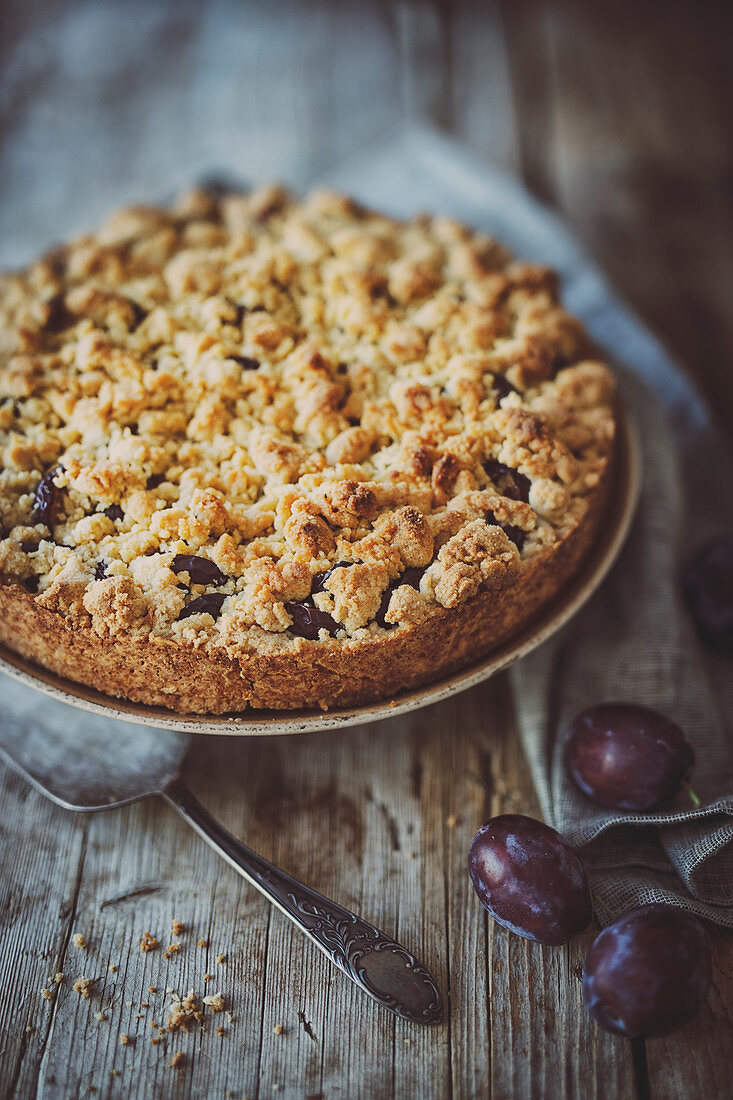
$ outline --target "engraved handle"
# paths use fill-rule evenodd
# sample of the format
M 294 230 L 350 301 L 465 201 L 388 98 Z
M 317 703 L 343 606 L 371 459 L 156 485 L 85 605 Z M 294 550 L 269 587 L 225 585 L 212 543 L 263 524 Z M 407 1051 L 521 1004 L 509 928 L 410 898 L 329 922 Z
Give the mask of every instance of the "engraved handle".
M 319 947 L 331 961 L 377 1002 L 403 1018 L 413 1022 L 437 1023 L 442 1017 L 442 999 L 434 979 L 416 957 L 377 928 L 278 869 L 237 840 L 215 820 L 188 789 L 180 778 L 176 778 L 161 793 L 198 833 Z

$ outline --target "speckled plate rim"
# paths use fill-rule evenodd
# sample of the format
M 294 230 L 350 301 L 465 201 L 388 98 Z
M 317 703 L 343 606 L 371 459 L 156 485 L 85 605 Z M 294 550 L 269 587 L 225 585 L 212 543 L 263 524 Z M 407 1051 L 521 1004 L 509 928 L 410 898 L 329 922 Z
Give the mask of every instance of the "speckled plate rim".
M 255 710 L 229 715 L 179 715 L 161 708 L 113 698 L 92 689 L 60 677 L 0 645 L 0 669 L 28 686 L 62 702 L 111 718 L 189 733 L 243 736 L 294 734 L 338 729 L 388 719 L 442 701 L 495 675 L 535 649 L 563 627 L 595 593 L 617 560 L 631 527 L 641 488 L 641 460 L 638 434 L 626 411 L 622 408 L 618 418 L 617 477 L 606 519 L 591 551 L 576 577 L 534 622 L 479 662 L 433 684 L 401 693 L 393 699 L 356 707 L 327 711 L 287 711 Z

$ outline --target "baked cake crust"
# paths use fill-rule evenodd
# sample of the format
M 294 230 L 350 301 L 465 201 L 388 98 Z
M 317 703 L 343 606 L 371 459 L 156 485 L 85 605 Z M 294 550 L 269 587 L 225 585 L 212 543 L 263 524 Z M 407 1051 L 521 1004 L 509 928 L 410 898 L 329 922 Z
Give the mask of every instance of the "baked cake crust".
M 117 214 L 95 235 L 76 241 L 0 283 L 0 641 L 61 675 L 117 696 L 194 713 L 359 704 L 428 682 L 483 656 L 526 624 L 572 577 L 597 533 L 611 482 L 614 438 L 613 383 L 607 368 L 593 359 L 582 327 L 560 307 L 552 272 L 515 261 L 491 239 L 441 217 L 399 222 L 364 210 L 343 197 L 322 192 L 296 203 L 275 187 L 240 196 L 194 192 L 169 209 L 138 208 Z

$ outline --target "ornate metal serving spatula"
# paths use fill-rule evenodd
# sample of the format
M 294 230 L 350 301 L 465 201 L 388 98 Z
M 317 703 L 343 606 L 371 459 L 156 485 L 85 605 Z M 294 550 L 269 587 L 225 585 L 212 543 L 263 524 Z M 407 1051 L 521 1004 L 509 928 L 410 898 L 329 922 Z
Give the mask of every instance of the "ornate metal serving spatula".
M 411 1022 L 436 1023 L 442 1016 L 441 996 L 434 979 L 414 955 L 372 925 L 283 872 L 239 842 L 214 819 L 187 788 L 179 773 L 192 737 L 104 718 L 58 703 L 39 706 L 40 695 L 6 676 L 0 676 L 0 756 L 44 795 L 68 810 L 89 812 L 111 809 L 155 794 L 166 799 L 205 840 L 316 944 L 343 972 L 378 1003 Z

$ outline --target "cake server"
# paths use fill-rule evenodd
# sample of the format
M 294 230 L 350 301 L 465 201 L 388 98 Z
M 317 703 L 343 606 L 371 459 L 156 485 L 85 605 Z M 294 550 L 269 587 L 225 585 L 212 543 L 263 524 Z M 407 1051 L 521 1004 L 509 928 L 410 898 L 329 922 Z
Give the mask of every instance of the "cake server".
M 192 739 L 191 735 L 109 720 L 60 704 L 39 708 L 37 694 L 4 675 L 0 679 L 0 757 L 45 796 L 67 810 L 89 812 L 112 809 L 151 796 L 162 796 L 220 855 L 310 938 L 338 968 L 377 1002 L 409 1022 L 437 1023 L 442 1015 L 441 995 L 433 978 L 413 954 L 362 918 L 304 885 L 245 846 L 220 825 L 188 789 L 179 773 Z

